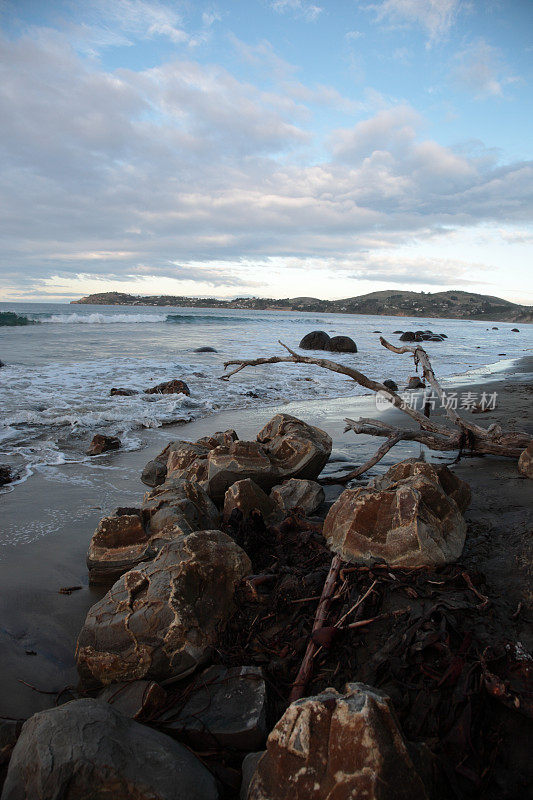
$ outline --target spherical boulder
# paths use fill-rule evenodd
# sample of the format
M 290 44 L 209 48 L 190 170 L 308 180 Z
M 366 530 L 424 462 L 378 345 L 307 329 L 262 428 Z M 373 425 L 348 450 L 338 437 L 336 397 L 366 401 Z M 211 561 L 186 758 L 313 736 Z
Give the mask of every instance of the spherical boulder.
M 328 349 L 330 338 L 326 332 L 322 331 L 312 331 L 304 336 L 300 342 L 299 347 L 306 350 L 324 350 Z

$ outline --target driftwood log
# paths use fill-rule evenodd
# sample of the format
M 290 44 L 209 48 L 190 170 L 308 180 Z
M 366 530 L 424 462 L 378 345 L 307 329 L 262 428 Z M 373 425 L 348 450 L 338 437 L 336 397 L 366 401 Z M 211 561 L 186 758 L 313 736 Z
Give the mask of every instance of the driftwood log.
M 418 428 L 401 429 L 376 419 L 346 420 L 346 431 L 351 430 L 355 433 L 386 438 L 385 442 L 368 461 L 346 474 L 325 479 L 321 482 L 344 483 L 363 474 L 382 459 L 391 448 L 401 441 L 419 442 L 432 450 L 443 451 L 458 451 L 458 458 L 464 450 L 477 455 L 489 454 L 517 459 L 533 438 L 525 432 L 505 431 L 496 423 L 487 428 L 473 423 L 460 416 L 454 408 L 446 401 L 445 394 L 435 375 L 428 355 L 422 347 L 394 346 L 380 336 L 380 342 L 386 349 L 398 354 L 408 354 L 413 357 L 416 369 L 420 368 L 424 378 L 440 400 L 448 418 L 449 425 L 439 423 L 409 405 L 400 395 L 381 383 L 371 379 L 355 368 L 326 359 L 300 355 L 283 343 L 279 342 L 288 352 L 288 356 L 227 361 L 224 368 L 235 367 L 220 378 L 226 381 L 243 369 L 267 364 L 286 363 L 315 366 L 347 376 L 363 387 L 379 394 L 418 424 Z

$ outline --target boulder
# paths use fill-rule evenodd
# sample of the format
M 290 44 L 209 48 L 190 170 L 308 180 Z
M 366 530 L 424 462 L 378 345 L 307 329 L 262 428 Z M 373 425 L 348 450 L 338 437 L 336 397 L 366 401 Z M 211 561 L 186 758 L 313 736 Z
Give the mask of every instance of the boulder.
M 394 484 L 416 475 L 422 475 L 439 484 L 446 495 L 455 501 L 460 511 L 464 513 L 471 501 L 471 490 L 469 484 L 462 480 L 445 465 L 431 464 L 416 458 L 411 458 L 395 464 L 384 474 L 372 480 L 369 485 L 373 488 L 381 490 L 390 489 Z
M 99 434 L 96 434 L 93 438 L 86 454 L 91 456 L 98 455 L 110 451 L 119 449 L 121 445 L 121 441 L 118 437 Z
M 241 770 L 242 778 L 239 796 L 239 800 L 247 800 L 250 783 L 257 768 L 258 763 L 266 751 L 262 750 L 260 751 L 248 753 L 242 761 Z
M 13 720 L 0 718 L 0 793 L 4 783 L 8 768 L 9 763 L 12 753 L 20 734 L 24 720 Z
M 522 453 L 518 461 L 518 468 L 519 472 L 529 478 L 533 479 L 533 440 L 528 446 Z
M 106 702 L 113 706 L 115 710 L 132 719 L 143 720 L 154 717 L 160 711 L 167 701 L 167 693 L 158 683 L 148 680 L 138 680 L 131 682 L 110 684 L 99 693 L 98 699 Z
M 177 379 L 174 379 L 169 381 L 161 383 L 155 386 L 145 390 L 145 394 L 184 394 L 189 396 L 190 392 L 189 388 L 185 382 Z
M 207 660 L 216 642 L 218 633 L 234 610 L 234 594 L 237 583 L 251 571 L 250 560 L 246 554 L 230 537 L 218 530 L 205 530 L 175 539 L 163 547 L 153 561 L 143 563 L 120 578 L 106 595 L 90 609 L 77 642 L 76 659 L 82 684 L 88 687 L 100 687 L 115 682 L 149 679 L 185 678 Z
M 280 478 L 299 477 L 297 478 L 315 479 L 320 473 L 331 455 L 332 443 L 331 437 L 324 431 L 288 414 L 276 414 L 257 435 L 257 440 L 262 446 L 272 462 L 277 473 Z
M 405 331 L 400 337 L 400 341 L 407 341 L 409 342 L 416 341 L 416 335 L 414 332 L 410 331 Z
M 329 335 L 323 331 L 312 331 L 304 336 L 300 342 L 299 347 L 306 350 L 327 350 L 329 345 L 330 339 Z
M 110 391 L 110 396 L 133 396 L 139 394 L 139 391 L 127 388 L 112 388 Z
M 208 449 L 212 449 L 218 446 L 228 446 L 234 441 L 238 440 L 238 436 L 234 429 L 229 429 L 225 431 L 218 431 L 211 435 L 203 437 L 197 440 L 197 444 L 201 445 L 205 445 Z
M 72 701 L 61 706 L 37 713 L 25 723 L 12 756 L 2 796 L 3 800 L 104 800 L 216 800 L 218 796 L 215 779 L 203 765 L 188 749 L 161 733 L 127 718 L 105 702 L 87 698 Z
M 145 485 L 153 487 L 160 485 L 165 481 L 167 474 L 166 458 L 164 461 L 156 457 L 156 458 L 148 462 L 143 469 L 141 476 L 141 480 Z
M 391 390 L 391 391 L 396 392 L 398 391 L 398 386 L 394 381 L 389 379 L 390 380 L 387 380 L 383 381 L 383 385 Z
M 257 442 L 248 442 L 239 440 L 233 442 L 229 445 L 216 447 L 209 452 L 207 462 L 208 493 L 214 500 L 222 500 L 228 488 L 237 481 L 249 478 L 260 487 L 269 489 L 277 482 L 277 474 L 264 448 Z
M 346 684 L 344 695 L 330 688 L 319 694 L 292 703 L 269 735 L 266 753 L 260 758 L 247 795 L 247 800 L 326 800 L 428 800 L 427 792 L 410 754 L 409 744 L 404 738 L 388 698 L 378 691 L 363 684 Z
M 243 750 L 257 749 L 264 745 L 267 733 L 266 720 L 266 687 L 260 668 L 253 666 L 233 667 L 211 666 L 196 677 L 188 686 L 185 704 L 181 695 L 175 705 L 168 705 L 164 712 L 157 717 L 157 725 L 166 733 L 185 740 L 191 747 L 205 751 L 215 747 L 222 747 Z
M 248 520 L 253 512 L 259 512 L 265 520 L 278 510 L 274 501 L 255 483 L 250 479 L 243 479 L 232 484 L 226 491 L 224 500 L 223 517 L 224 521 L 228 522 L 233 511 L 237 509 L 241 512 L 243 521 Z
M 5 366 L 5 362 L 4 362 L 0 360 L 0 368 L 4 367 Z
M 347 336 L 335 336 L 330 339 L 326 349 L 332 352 L 344 352 L 353 353 L 357 352 L 357 346 L 353 339 Z
M 401 334 L 405 333 L 401 330 L 397 330 L 393 331 L 393 334 Z
M 515 328 L 511 329 L 511 332 L 520 332 L 519 329 Z
M 86 560 L 89 573 L 89 583 L 96 584 L 113 582 L 121 575 L 142 561 L 155 556 L 155 552 L 150 549 L 150 535 L 143 524 L 140 511 L 136 513 L 115 514 L 101 519 L 91 540 L 88 551 Z
M 209 346 L 204 346 L 197 348 L 193 351 L 196 353 L 215 353 L 219 352 L 213 347 Z
M 492 330 L 498 330 L 500 329 L 496 326 L 494 326 L 493 325 Z
M 414 474 L 404 480 L 393 483 L 389 489 L 380 489 L 372 487 L 345 490 L 331 508 L 324 522 L 323 534 L 332 550 L 340 555 L 346 561 L 369 564 L 381 560 L 393 566 L 415 567 L 424 566 L 437 566 L 454 561 L 461 555 L 466 535 L 466 524 L 455 501 L 446 495 L 438 481 L 423 474 Z
M 407 389 L 412 389 L 425 388 L 426 384 L 417 376 L 411 376 L 408 380 Z
M 19 477 L 16 473 L 14 473 L 11 467 L 7 465 L 0 465 L 0 487 L 8 484 L 14 481 Z
M 298 508 L 305 515 L 311 515 L 321 506 L 325 499 L 325 494 L 321 485 L 315 481 L 295 478 L 292 478 L 285 481 L 281 484 L 273 487 L 270 494 L 270 498 L 285 516 L 290 514 Z
M 141 506 L 141 510 L 144 521 L 149 528 L 152 544 L 159 549 L 162 542 L 178 535 L 187 534 L 194 531 L 214 528 L 219 524 L 220 516 L 217 508 L 199 483 L 194 481 L 185 481 L 180 478 L 174 482 L 175 475 L 171 475 L 165 483 L 149 492 L 144 496 Z
M 185 441 L 171 443 L 167 449 L 167 476 L 178 470 L 183 470 L 188 468 L 199 459 L 206 459 L 210 448 L 203 443 L 193 443 Z

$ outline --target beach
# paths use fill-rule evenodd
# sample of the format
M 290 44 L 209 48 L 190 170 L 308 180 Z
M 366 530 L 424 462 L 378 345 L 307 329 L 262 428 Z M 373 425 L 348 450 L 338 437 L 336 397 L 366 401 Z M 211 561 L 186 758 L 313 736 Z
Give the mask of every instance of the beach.
M 21 719 L 55 704 L 57 694 L 78 683 L 74 654 L 77 636 L 90 606 L 104 594 L 106 590 L 88 586 L 85 557 L 90 538 L 100 518 L 118 506 L 138 506 L 146 487 L 139 481 L 143 465 L 173 439 L 196 440 L 215 431 L 234 428 L 241 439 L 254 439 L 258 430 L 277 412 L 289 413 L 328 432 L 333 440 L 332 455 L 323 475 L 346 470 L 367 460 L 381 443 L 370 437 L 344 433 L 343 417 L 375 417 L 395 423 L 405 416 L 396 410 L 377 411 L 374 396 L 344 397 L 297 401 L 220 412 L 183 425 L 168 426 L 153 433 L 151 442 L 141 451 L 107 453 L 97 459 L 98 469 L 85 462 L 55 466 L 53 477 L 41 471 L 0 498 L 4 544 L 0 550 L 0 688 L 0 716 Z M 530 481 L 518 473 L 514 460 L 487 456 L 463 459 L 452 469 L 472 487 L 472 504 L 465 514 L 468 525 L 467 543 L 460 563 L 484 574 L 491 593 L 494 631 L 506 631 L 506 636 L 531 647 L 530 543 L 533 497 Z M 496 409 L 475 417 L 477 424 L 489 425 L 497 421 L 506 427 L 533 433 L 531 413 L 533 360 L 530 356 L 509 364 L 504 371 L 494 374 L 481 370 L 476 379 L 446 381 L 446 390 L 498 396 Z M 420 454 L 420 445 L 400 443 L 374 468 L 358 482 L 359 486 L 400 460 Z M 344 487 L 334 485 L 326 487 L 326 502 L 331 503 Z M 452 462 L 455 454 L 428 453 L 428 459 L 443 457 L 442 463 Z M 64 595 L 60 588 L 82 587 Z

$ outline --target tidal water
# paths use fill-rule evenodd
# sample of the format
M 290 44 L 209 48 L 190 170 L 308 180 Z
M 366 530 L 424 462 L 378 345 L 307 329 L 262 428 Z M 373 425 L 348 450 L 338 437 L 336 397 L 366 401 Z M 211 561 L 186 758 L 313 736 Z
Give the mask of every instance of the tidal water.
M 6 365 L 0 369 L 0 463 L 8 463 L 19 469 L 22 482 L 41 469 L 52 478 L 54 465 L 88 460 L 85 452 L 95 432 L 120 436 L 124 449 L 135 450 L 147 445 L 149 431 L 182 420 L 191 420 L 224 409 L 238 409 L 287 401 L 358 395 L 365 391 L 347 378 L 314 367 L 280 364 L 245 370 L 227 382 L 219 380 L 227 360 L 285 354 L 278 339 L 295 348 L 306 332 L 319 329 L 334 335 L 350 335 L 359 346 L 356 354 L 321 355 L 354 366 L 378 381 L 391 378 L 402 388 L 413 371 L 412 359 L 387 352 L 379 343 L 380 332 L 395 344 L 400 337 L 393 331 L 429 329 L 449 336 L 442 342 L 425 342 L 438 377 L 461 375 L 519 357 L 532 350 L 533 326 L 484 322 L 271 311 L 95 306 L 58 304 L 0 303 L 0 359 Z M 146 395 L 142 390 L 175 377 L 184 380 L 190 388 L 190 395 Z M 38 323 L 22 327 L 1 326 L 3 312 L 12 311 Z M 112 386 L 140 390 L 140 394 L 130 397 L 109 396 Z M 205 345 L 216 349 L 216 353 L 194 352 Z M 512 333 L 512 327 L 520 327 L 520 333 Z M 14 485 L 2 491 L 17 491 Z

